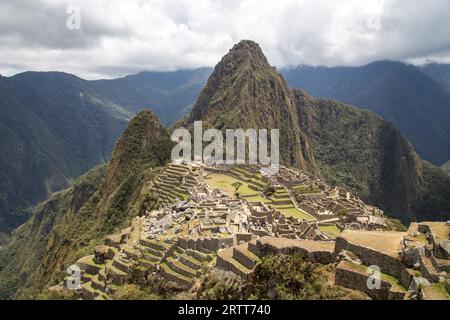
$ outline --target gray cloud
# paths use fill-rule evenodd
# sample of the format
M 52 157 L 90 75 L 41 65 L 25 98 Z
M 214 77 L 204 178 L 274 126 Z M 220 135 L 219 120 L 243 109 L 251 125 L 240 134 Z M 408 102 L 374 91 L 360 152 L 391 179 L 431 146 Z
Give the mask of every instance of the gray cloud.
M 86 78 L 114 77 L 143 70 L 170 70 L 214 65 L 233 44 L 242 39 L 252 39 L 260 43 L 271 63 L 279 67 L 295 66 L 302 64 L 335 66 L 340 65 L 358 65 L 381 59 L 389 59 L 419 63 L 430 60 L 450 63 L 450 0 L 431 0 L 426 2 L 418 0 L 313 0 L 127 0 L 33 0 L 0 0 L 0 73 L 8 75 L 27 70 L 57 70 L 71 72 Z M 67 8 L 71 3 L 81 8 L 81 30 L 69 30 L 66 26 Z

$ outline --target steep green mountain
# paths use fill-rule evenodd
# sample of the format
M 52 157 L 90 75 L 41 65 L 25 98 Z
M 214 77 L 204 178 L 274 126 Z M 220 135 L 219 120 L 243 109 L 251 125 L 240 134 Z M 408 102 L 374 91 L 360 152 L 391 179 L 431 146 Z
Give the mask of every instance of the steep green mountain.
M 146 108 L 153 109 L 168 125 L 187 114 L 211 71 L 206 68 L 189 71 L 163 72 L 146 72 L 113 80 L 86 81 L 70 74 L 55 72 L 27 72 L 8 78 L 0 77 L 0 110 L 2 114 L 0 124 L 0 244 L 6 239 L 7 233 L 24 221 L 28 216 L 26 208 L 46 199 L 52 192 L 65 188 L 78 176 L 94 166 L 108 160 L 115 143 L 131 116 Z
M 25 209 L 29 206 L 45 199 L 53 192 L 68 186 L 71 180 L 94 166 L 108 159 L 114 143 L 126 125 L 126 118 L 116 106 L 102 99 L 86 86 L 83 80 L 71 75 L 60 73 L 33 73 L 29 72 L 8 78 L 0 78 L 0 161 L 0 232 L 7 232 L 24 221 L 26 216 Z
M 432 63 L 421 66 L 420 69 L 429 76 L 442 86 L 450 93 L 450 64 L 445 64 Z
M 96 90 L 102 96 L 115 103 L 122 106 L 130 112 L 136 113 L 144 109 L 152 109 L 158 116 L 164 125 L 170 125 L 184 116 L 189 113 L 200 91 L 204 86 L 211 72 L 211 68 L 202 68 L 193 70 L 182 70 L 171 72 L 144 72 L 134 75 L 130 75 L 120 79 L 90 81 L 89 86 Z
M 216 66 L 205 87 L 201 92 L 197 101 L 190 115 L 187 120 L 187 124 L 191 124 L 197 120 L 202 120 L 205 127 L 213 127 L 219 130 L 245 128 L 261 128 L 270 129 L 275 128 L 280 129 L 280 158 L 286 164 L 294 166 L 310 171 L 315 171 L 314 160 L 306 138 L 299 128 L 297 114 L 291 99 L 291 92 L 283 78 L 274 68 L 270 66 L 259 45 L 251 41 L 241 41 L 229 51 Z
M 219 129 L 232 128 L 281 128 L 280 152 L 283 163 L 304 169 L 317 171 L 332 183 L 347 187 L 361 196 L 363 200 L 379 206 L 391 215 L 405 222 L 421 218 L 437 219 L 443 216 L 449 216 L 450 208 L 444 200 L 450 189 L 446 187 L 447 181 L 442 171 L 431 165 L 425 165 L 408 142 L 396 128 L 371 112 L 365 111 L 326 99 L 315 99 L 300 91 L 290 89 L 282 77 L 267 61 L 258 45 L 251 41 L 243 41 L 233 47 L 216 67 L 187 120 L 187 125 L 196 120 L 202 120 L 208 125 Z M 435 204 L 428 208 L 423 204 L 432 202 L 431 189 L 436 193 Z M 434 179 L 439 180 L 439 190 L 435 190 L 431 182 Z M 435 177 L 430 180 L 430 168 L 436 168 Z
M 294 98 L 298 109 L 301 126 L 310 139 L 316 160 L 322 174 L 330 183 L 344 186 L 356 192 L 361 198 L 382 208 L 389 214 L 405 222 L 416 219 L 417 206 L 420 201 L 422 186 L 422 162 L 410 145 L 402 136 L 399 130 L 370 111 L 359 110 L 350 106 L 331 100 L 313 98 L 303 91 L 295 89 Z
M 53 280 L 61 280 L 65 269 L 69 264 L 104 240 L 104 236 L 129 225 L 130 220 L 140 212 L 143 206 L 150 209 L 155 202 L 151 183 L 159 165 L 163 165 L 169 158 L 172 145 L 167 132 L 153 113 L 144 110 L 132 120 L 115 147 L 112 158 L 107 167 L 101 166 L 92 170 L 77 180 L 72 187 L 53 195 L 50 199 L 34 208 L 32 218 L 13 232 L 10 243 L 0 249 L 0 298 L 14 297 L 23 298 L 34 298 L 46 283 Z
M 13 297 L 19 288 L 24 291 L 22 295 L 29 296 L 38 292 L 33 289 L 42 287 L 46 279 L 51 276 L 42 263 L 48 249 L 51 245 L 50 238 L 53 228 L 59 223 L 64 224 L 63 217 L 72 214 L 77 214 L 83 206 L 99 187 L 105 176 L 105 166 L 103 165 L 93 169 L 78 179 L 71 188 L 55 193 L 46 201 L 33 208 L 33 213 L 32 218 L 13 232 L 11 236 L 11 241 L 5 246 L 0 249 L 0 299 L 5 299 Z M 55 266 L 59 263 L 55 261 Z
M 450 129 L 448 125 L 450 121 L 450 94 L 417 67 L 412 65 L 407 65 L 397 62 L 381 61 L 360 67 L 340 67 L 336 68 L 314 67 L 301 67 L 290 70 L 284 70 L 283 74 L 290 85 L 297 88 L 303 88 L 314 96 L 330 98 L 373 111 L 395 125 L 413 145 L 418 154 L 424 159 L 436 164 L 441 165 L 450 159 Z
M 443 169 L 450 173 L 450 161 L 449 161 L 445 163 L 442 167 Z

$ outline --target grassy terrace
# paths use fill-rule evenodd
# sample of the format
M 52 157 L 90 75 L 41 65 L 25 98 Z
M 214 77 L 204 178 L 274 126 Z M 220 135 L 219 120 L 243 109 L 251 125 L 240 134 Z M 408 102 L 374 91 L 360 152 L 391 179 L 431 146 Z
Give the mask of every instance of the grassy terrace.
M 301 194 L 320 194 L 321 192 L 321 190 L 317 188 L 313 187 L 312 187 L 309 185 L 297 185 L 291 188 L 293 189 L 293 190 Z
M 343 261 L 343 265 L 346 269 L 355 271 L 356 272 L 369 276 L 369 273 L 367 272 L 368 268 L 368 266 L 355 264 L 348 261 Z M 398 279 L 392 276 L 387 274 L 381 273 L 381 280 L 385 281 L 390 283 L 394 289 L 401 291 L 406 291 L 406 290 L 400 283 Z
M 258 192 L 249 188 L 248 189 L 248 184 L 242 181 L 230 176 L 224 174 L 220 174 L 210 173 L 207 178 L 206 182 L 210 187 L 219 189 L 225 192 L 231 196 L 235 193 L 235 189 L 232 185 L 233 183 L 238 182 L 242 183 L 242 184 L 238 191 L 242 196 L 257 196 Z
M 339 235 L 348 241 L 353 244 L 371 248 L 375 250 L 394 257 L 398 257 L 398 255 L 401 250 L 401 242 L 406 233 L 399 232 L 381 231 L 359 231 L 345 230 Z
M 341 230 L 334 225 L 330 226 L 319 226 L 319 229 L 323 232 L 327 234 L 332 237 L 336 237 L 340 235 L 341 234 Z
M 316 219 L 303 211 L 298 209 L 294 207 L 278 207 L 274 206 L 274 208 L 281 212 L 283 214 L 287 216 L 291 216 L 296 218 L 303 219 L 307 221 L 315 221 Z
M 439 241 L 445 240 L 449 238 L 450 232 L 450 227 L 446 226 L 444 223 L 438 222 L 428 222 L 425 224 L 429 225 L 431 230 L 436 236 Z
M 88 255 L 90 256 L 85 256 L 79 259 L 77 262 L 83 264 L 92 266 L 97 268 L 100 269 L 104 267 L 104 264 L 97 264 L 94 260 L 94 255 Z
M 430 286 L 426 287 L 423 288 L 426 300 L 449 300 L 450 298 L 450 297 L 446 290 L 443 283 L 437 283 L 435 284 L 431 284 Z
M 242 183 L 242 184 L 238 191 L 242 197 L 251 202 L 262 202 L 268 205 L 272 205 L 272 201 L 290 200 L 289 196 L 284 189 L 277 190 L 277 195 L 283 195 L 283 198 L 267 198 L 259 194 L 259 192 L 249 188 L 248 183 L 225 174 L 210 173 L 205 181 L 210 187 L 222 190 L 231 196 L 235 193 L 235 189 L 232 185 L 233 183 L 238 182 Z M 303 211 L 296 209 L 293 205 L 273 205 L 273 208 L 279 210 L 282 214 L 309 221 L 315 221 L 316 219 Z

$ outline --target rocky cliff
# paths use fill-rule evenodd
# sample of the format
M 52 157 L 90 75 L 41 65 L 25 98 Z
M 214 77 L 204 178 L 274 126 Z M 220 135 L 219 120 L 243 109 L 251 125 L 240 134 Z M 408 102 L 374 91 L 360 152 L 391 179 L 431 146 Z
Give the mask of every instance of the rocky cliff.
M 25 298 L 35 298 L 45 284 L 62 279 L 66 266 L 103 241 L 105 236 L 115 230 L 129 225 L 130 220 L 142 210 L 142 205 L 151 208 L 153 203 L 151 183 L 159 167 L 169 159 L 171 144 L 167 131 L 151 111 L 143 111 L 132 120 L 115 147 L 112 158 L 107 167 L 101 167 L 91 171 L 77 181 L 73 187 L 56 194 L 49 200 L 37 206 L 31 219 L 13 233 L 11 242 L 0 250 L 0 298 L 14 297 Z
M 261 128 L 268 129 L 280 129 L 280 160 L 285 164 L 311 171 L 315 171 L 314 160 L 307 139 L 300 129 L 296 110 L 291 98 L 291 91 L 283 78 L 274 67 L 270 66 L 259 45 L 252 41 L 245 40 L 238 43 L 222 59 L 216 66 L 205 87 L 202 91 L 187 121 L 188 125 L 197 120 L 202 120 L 205 126 L 223 130 L 228 128 L 235 129 Z

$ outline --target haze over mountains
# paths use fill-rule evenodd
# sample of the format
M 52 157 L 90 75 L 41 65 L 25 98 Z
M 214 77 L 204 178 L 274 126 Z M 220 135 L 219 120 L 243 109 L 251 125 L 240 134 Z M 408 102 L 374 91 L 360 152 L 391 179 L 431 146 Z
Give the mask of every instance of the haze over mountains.
M 87 87 L 83 80 L 71 75 L 60 73 L 24 73 L 10 78 L 0 78 L 0 107 L 2 116 L 0 118 L 0 166 L 1 170 L 0 185 L 0 231 L 7 232 L 21 223 L 26 216 L 22 211 L 28 206 L 43 200 L 53 192 L 68 186 L 71 180 L 95 165 L 107 160 L 116 140 L 126 125 L 126 119 L 113 111 L 108 103 Z
M 51 193 L 69 186 L 72 180 L 96 165 L 108 160 L 115 143 L 131 117 L 136 113 L 146 108 L 154 110 L 167 126 L 188 112 L 209 74 L 208 68 L 197 70 L 160 73 L 146 72 L 113 80 L 87 81 L 69 74 L 58 72 L 27 72 L 11 77 L 0 77 L 0 107 L 2 115 L 0 119 L 0 234 L 7 233 L 27 219 L 26 207 L 46 199 Z
M 450 91 L 450 64 L 445 64 L 431 63 L 425 65 L 421 67 L 421 70 L 445 88 L 449 93 Z
M 360 67 L 339 67 L 333 68 L 305 66 L 283 71 L 284 76 L 291 86 L 304 89 L 314 96 L 332 98 L 364 109 L 368 109 L 373 111 L 398 127 L 411 143 L 421 157 L 436 164 L 441 165 L 450 159 L 450 93 L 441 85 L 448 85 L 450 78 L 447 65 L 430 65 L 422 68 L 397 62 L 379 61 Z M 426 75 L 432 73 L 433 79 Z
M 181 70 L 173 72 L 142 72 L 138 74 L 111 80 L 105 80 L 89 81 L 89 86 L 108 100 L 121 106 L 126 110 L 135 114 L 145 109 L 149 109 L 153 110 L 165 126 L 169 126 L 189 113 L 200 91 L 205 84 L 211 72 L 211 68 L 201 68 L 192 70 Z

